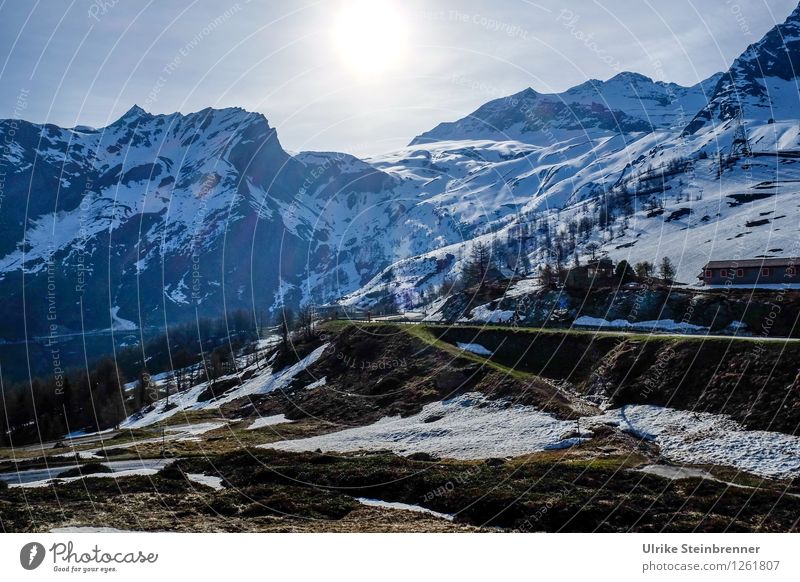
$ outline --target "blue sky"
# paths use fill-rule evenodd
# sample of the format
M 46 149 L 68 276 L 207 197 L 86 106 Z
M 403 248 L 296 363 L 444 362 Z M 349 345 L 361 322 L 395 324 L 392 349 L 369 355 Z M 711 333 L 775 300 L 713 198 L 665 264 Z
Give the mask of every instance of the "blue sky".
M 153 113 L 189 112 L 208 107 L 238 106 L 262 112 L 277 129 L 287 150 L 339 150 L 362 155 L 392 150 L 441 121 L 459 118 L 491 99 L 531 87 L 541 92 L 561 91 L 591 78 L 606 79 L 625 69 L 656 78 L 690 85 L 726 68 L 735 57 L 793 10 L 797 0 L 673 0 L 669 2 L 618 0 L 568 2 L 543 0 L 460 1 L 410 0 L 395 3 L 406 45 L 403 59 L 390 70 L 371 78 L 356 74 L 335 48 L 331 31 L 348 0 L 299 1 L 269 0 L 68 0 L 4 1 L 0 5 L 0 117 L 16 117 L 66 126 L 108 124 L 136 103 Z M 387 22 L 378 36 L 391 34 L 393 23 Z

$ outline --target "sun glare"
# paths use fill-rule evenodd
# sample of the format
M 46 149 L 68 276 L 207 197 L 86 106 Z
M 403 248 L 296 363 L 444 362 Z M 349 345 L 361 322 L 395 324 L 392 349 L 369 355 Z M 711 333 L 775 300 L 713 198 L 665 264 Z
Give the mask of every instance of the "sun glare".
M 343 64 L 358 74 L 364 76 L 372 76 L 390 71 L 401 63 L 407 47 L 407 29 L 405 19 L 399 7 L 393 2 L 386 0 L 350 0 L 344 4 L 336 18 L 333 29 L 334 42 Z

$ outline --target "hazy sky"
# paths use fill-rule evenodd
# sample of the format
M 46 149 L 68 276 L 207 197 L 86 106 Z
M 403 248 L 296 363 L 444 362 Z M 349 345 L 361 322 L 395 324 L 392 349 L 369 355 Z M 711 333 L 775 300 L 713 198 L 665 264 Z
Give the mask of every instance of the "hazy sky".
M 361 154 L 376 153 L 407 144 L 417 134 L 441 122 L 462 117 L 490 99 L 531 87 L 541 92 L 561 91 L 591 78 L 606 79 L 625 69 L 689 86 L 727 67 L 734 58 L 792 11 L 798 0 L 613 0 L 569 2 L 513 0 L 469 1 L 396 0 L 394 17 L 366 31 L 346 28 L 345 40 L 366 33 L 365 42 L 343 54 L 340 22 L 349 1 L 213 0 L 4 0 L 0 5 L 0 117 L 15 117 L 67 126 L 108 124 L 136 103 L 153 113 L 189 112 L 208 107 L 239 106 L 264 113 L 288 150 L 334 150 Z M 401 38 L 406 48 L 388 69 L 372 76 L 358 71 L 357 54 L 363 53 L 365 62 L 381 61 L 385 38 Z

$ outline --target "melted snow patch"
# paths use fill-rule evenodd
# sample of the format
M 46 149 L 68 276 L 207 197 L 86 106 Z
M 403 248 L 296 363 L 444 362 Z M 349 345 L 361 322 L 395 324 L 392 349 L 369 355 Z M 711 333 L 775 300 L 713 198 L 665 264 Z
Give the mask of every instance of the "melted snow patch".
M 573 325 L 577 327 L 608 328 L 628 330 L 640 330 L 644 331 L 655 330 L 671 331 L 689 333 L 706 332 L 710 330 L 706 327 L 700 326 L 683 322 L 676 322 L 670 319 L 636 322 L 632 322 L 623 319 L 609 320 L 587 316 L 581 316 L 574 321 Z
M 255 420 L 246 430 L 255 430 L 266 427 L 295 422 L 288 419 L 283 414 L 274 415 L 265 417 L 261 417 Z
M 119 317 L 118 313 L 120 309 L 118 306 L 114 306 L 110 311 L 111 318 L 112 322 L 112 330 L 117 331 L 134 331 L 138 329 L 135 323 L 129 320 L 124 319 Z
M 788 478 L 800 475 L 800 437 L 775 432 L 746 430 L 738 423 L 723 415 L 676 410 L 649 405 L 628 405 L 619 409 L 608 411 L 604 416 L 585 419 L 591 422 L 610 422 L 639 437 L 656 443 L 665 457 L 674 462 L 684 464 L 729 466 L 764 477 L 779 478 Z
M 191 473 L 187 473 L 186 476 L 188 480 L 202 485 L 210 487 L 215 490 L 220 490 L 224 489 L 222 478 L 217 476 L 211 476 L 203 474 Z
M 457 342 L 457 348 L 479 355 L 484 356 L 491 356 L 492 352 L 483 346 L 479 344 L 469 343 L 465 343 Z
M 398 502 L 389 502 L 376 499 L 364 498 L 357 498 L 357 501 L 364 505 L 369 506 L 390 509 L 410 511 L 414 512 L 427 514 L 432 516 L 450 521 L 454 521 L 454 516 L 450 514 L 440 513 L 418 505 L 407 504 Z
M 557 419 L 530 406 L 514 405 L 504 401 L 492 401 L 477 393 L 469 393 L 449 400 L 427 404 L 419 414 L 405 418 L 397 417 L 385 417 L 374 424 L 310 438 L 266 444 L 260 447 L 294 451 L 312 451 L 317 449 L 339 452 L 388 449 L 400 454 L 423 452 L 443 457 L 465 459 L 513 456 L 571 445 L 586 439 L 563 439 L 562 435 L 576 429 L 576 423 Z

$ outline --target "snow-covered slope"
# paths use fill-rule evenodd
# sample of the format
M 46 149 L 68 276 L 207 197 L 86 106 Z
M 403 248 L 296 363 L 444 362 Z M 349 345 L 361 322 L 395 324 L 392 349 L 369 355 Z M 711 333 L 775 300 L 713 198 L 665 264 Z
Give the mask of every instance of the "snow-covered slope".
M 563 93 L 561 97 L 565 102 L 585 104 L 600 103 L 613 111 L 623 111 L 630 117 L 640 119 L 659 129 L 681 128 L 698 110 L 706 105 L 711 94 L 722 75 L 718 73 L 690 87 L 654 80 L 637 73 L 623 72 L 606 81 L 590 80 Z
M 247 398 L 285 388 L 299 374 L 319 359 L 329 344 L 324 344 L 293 365 L 281 370 L 266 369 L 257 373 L 237 387 L 212 400 L 199 400 L 200 396 L 209 388 L 209 382 L 203 382 L 186 391 L 158 400 L 145 409 L 134 414 L 123 421 L 120 426 L 125 429 L 141 428 L 162 422 L 177 415 L 186 414 L 191 411 L 217 409 L 221 406 L 239 399 Z M 200 426 L 204 432 L 224 425 L 214 425 L 210 429 L 207 422 L 205 425 L 190 425 L 195 427 Z M 262 427 L 268 424 L 255 422 Z M 224 378 L 230 380 L 233 376 Z M 254 423 L 253 429 L 258 428 Z

